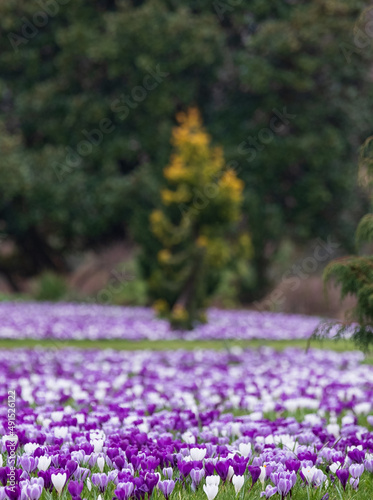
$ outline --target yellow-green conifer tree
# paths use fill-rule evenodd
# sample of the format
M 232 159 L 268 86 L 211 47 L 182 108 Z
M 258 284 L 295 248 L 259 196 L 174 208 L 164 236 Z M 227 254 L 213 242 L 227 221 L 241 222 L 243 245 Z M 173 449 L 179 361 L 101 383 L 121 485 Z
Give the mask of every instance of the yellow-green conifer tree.
M 191 328 L 204 318 L 203 310 L 206 306 L 208 298 L 217 287 L 221 272 L 231 259 L 239 253 L 249 257 L 251 252 L 251 240 L 247 234 L 241 233 L 240 239 L 235 238 L 235 228 L 240 220 L 243 184 L 232 169 L 226 169 L 222 149 L 211 145 L 211 139 L 203 127 L 201 117 L 197 109 L 193 108 L 177 115 L 178 126 L 174 128 L 172 136 L 173 151 L 169 164 L 164 170 L 164 186 L 161 190 L 161 205 L 151 213 L 149 229 L 155 240 L 152 263 L 148 262 L 148 281 L 150 294 L 154 301 L 154 306 L 160 314 L 168 317 L 174 327 Z

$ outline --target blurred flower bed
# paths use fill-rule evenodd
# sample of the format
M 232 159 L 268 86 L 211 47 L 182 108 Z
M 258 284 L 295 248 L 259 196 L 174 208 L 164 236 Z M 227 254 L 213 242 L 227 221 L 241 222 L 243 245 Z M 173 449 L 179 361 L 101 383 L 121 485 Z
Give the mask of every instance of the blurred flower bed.
M 27 338 L 38 339 L 54 339 L 65 340 L 90 339 L 167 340 L 183 338 L 188 340 L 237 339 L 247 340 L 254 339 L 283 340 L 304 339 L 309 337 L 320 322 L 320 318 L 286 314 L 243 310 L 239 311 L 212 309 L 208 310 L 208 323 L 199 325 L 192 331 L 184 332 L 170 329 L 168 322 L 157 318 L 152 309 L 140 307 L 127 307 L 78 304 L 20 303 L 5 303 L 0 303 L 0 338 L 21 339 Z

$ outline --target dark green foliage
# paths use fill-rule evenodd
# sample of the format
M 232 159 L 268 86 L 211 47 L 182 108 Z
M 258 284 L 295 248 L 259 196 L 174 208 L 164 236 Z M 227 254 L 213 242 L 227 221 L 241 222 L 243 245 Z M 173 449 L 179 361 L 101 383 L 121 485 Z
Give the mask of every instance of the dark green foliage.
M 356 233 L 356 240 L 359 247 L 364 243 L 369 243 L 373 241 L 373 214 L 366 214 L 361 220 L 358 226 Z
M 325 269 L 323 277 L 325 285 L 332 279 L 340 287 L 342 299 L 349 295 L 356 297 L 357 303 L 355 308 L 349 314 L 347 323 L 339 326 L 332 323 L 322 325 L 315 337 L 329 334 L 331 330 L 335 331 L 337 337 L 349 334 L 360 348 L 366 351 L 373 342 L 373 255 L 358 255 L 345 257 L 332 261 Z M 362 147 L 360 158 L 360 176 L 364 181 L 365 185 L 370 186 L 372 177 L 373 151 L 367 147 L 372 143 L 370 138 Z M 373 242 L 373 214 L 367 214 L 361 219 L 356 232 L 356 241 L 359 248 L 364 243 Z
M 336 285 L 341 285 L 341 299 L 345 298 L 349 294 L 355 296 L 357 300 L 356 307 L 349 313 L 345 323 L 339 325 L 334 322 L 330 322 L 322 325 L 316 333 L 316 338 L 328 335 L 332 331 L 337 339 L 346 335 L 351 336 L 359 348 L 367 351 L 373 342 L 373 257 L 367 256 L 349 256 L 332 262 L 327 266 L 324 272 L 324 280 L 325 284 L 333 278 Z
M 67 293 L 67 284 L 63 278 L 51 272 L 45 272 L 39 277 L 36 289 L 35 298 L 41 301 L 57 301 L 61 300 L 65 298 Z

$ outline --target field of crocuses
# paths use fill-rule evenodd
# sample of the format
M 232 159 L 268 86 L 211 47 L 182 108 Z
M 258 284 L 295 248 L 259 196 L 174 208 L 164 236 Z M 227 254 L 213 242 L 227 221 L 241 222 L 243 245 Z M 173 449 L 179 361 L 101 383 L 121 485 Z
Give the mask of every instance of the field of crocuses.
M 211 500 L 272 498 L 278 500 L 373 499 L 373 366 L 366 364 L 362 353 L 312 349 L 308 351 L 289 347 L 280 352 L 273 348 L 245 349 L 235 346 L 219 351 L 208 349 L 154 351 L 150 341 L 148 350 L 80 349 L 60 345 L 58 349 L 17 348 L 0 351 L 0 500 L 74 499 L 115 500 L 137 499 L 170 500 L 186 499 Z M 13 337 L 22 338 L 22 329 L 30 318 L 29 336 L 39 328 L 39 338 L 70 338 L 80 338 L 95 327 L 107 327 L 103 335 L 116 337 L 122 319 L 128 336 L 132 328 L 148 337 L 151 328 L 167 331 L 162 321 L 154 321 L 149 310 L 96 307 L 64 305 L 34 305 L 8 304 L 1 306 L 2 335 L 11 327 Z M 231 337 L 235 328 L 243 334 L 247 320 L 266 338 L 274 329 L 272 339 L 284 333 L 305 336 L 314 319 L 247 312 L 225 312 L 214 310 L 210 312 L 212 323 L 198 329 L 212 335 L 214 324 L 218 335 Z M 43 309 L 44 317 L 37 316 Z
M 225 311 L 211 308 L 208 312 L 208 323 L 199 326 L 191 332 L 178 332 L 171 329 L 167 321 L 155 318 L 154 312 L 150 308 L 134 307 L 122 307 L 80 304 L 16 303 L 0 303 L 0 338 L 19 339 L 42 339 L 75 340 L 89 339 L 166 340 L 183 338 L 187 340 L 236 339 L 249 340 L 254 339 L 285 340 L 304 339 L 309 337 L 320 322 L 320 318 L 297 315 L 252 311 Z

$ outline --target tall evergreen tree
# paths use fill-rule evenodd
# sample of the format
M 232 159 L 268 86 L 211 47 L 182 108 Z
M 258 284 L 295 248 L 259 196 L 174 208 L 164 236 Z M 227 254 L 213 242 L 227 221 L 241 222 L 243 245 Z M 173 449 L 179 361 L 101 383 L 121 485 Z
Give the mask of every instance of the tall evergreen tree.
M 173 151 L 169 165 L 163 171 L 165 184 L 161 191 L 161 205 L 151 213 L 150 224 L 144 226 L 143 232 L 150 232 L 149 246 L 144 248 L 142 259 L 144 269 L 147 274 L 150 293 L 159 312 L 169 318 L 174 326 L 191 328 L 201 319 L 209 297 L 219 283 L 219 274 L 233 256 L 236 248 L 232 239 L 229 235 L 240 218 L 240 209 L 242 202 L 243 183 L 231 169 L 226 169 L 221 148 L 211 146 L 211 139 L 204 129 L 199 112 L 193 107 L 186 113 L 180 112 L 177 117 L 179 125 L 174 128 L 172 136 Z

